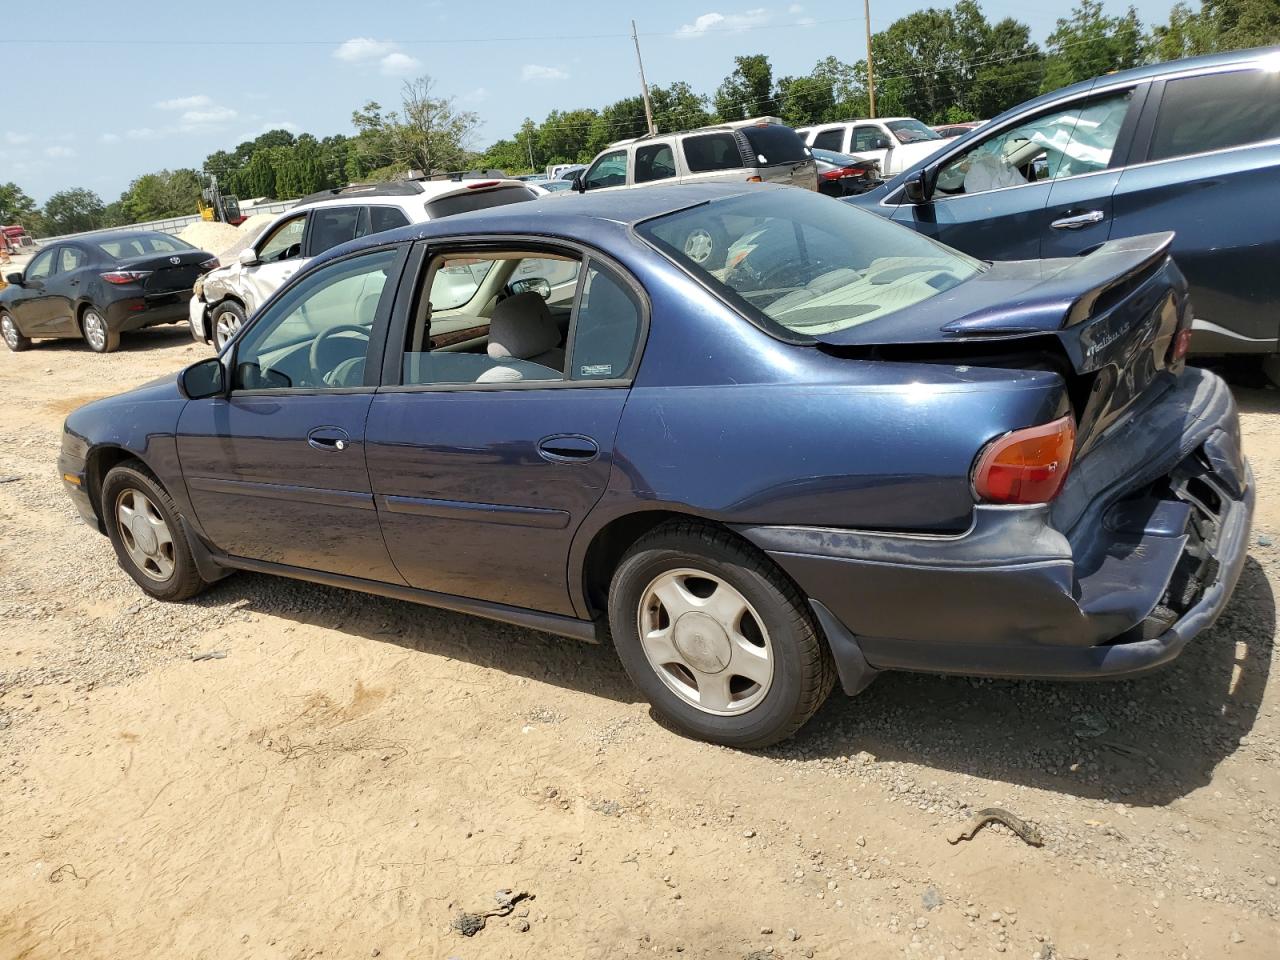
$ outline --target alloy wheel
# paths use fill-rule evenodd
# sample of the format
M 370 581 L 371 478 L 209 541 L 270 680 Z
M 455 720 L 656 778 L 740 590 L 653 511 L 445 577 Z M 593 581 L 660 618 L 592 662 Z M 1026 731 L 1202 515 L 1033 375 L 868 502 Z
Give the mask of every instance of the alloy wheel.
M 7 315 L 0 317 L 0 330 L 8 346 L 13 350 L 17 350 L 20 342 L 18 330 L 10 317 Z
M 747 713 L 764 699 L 773 681 L 774 663 L 772 646 L 765 624 L 746 598 L 727 581 L 701 570 L 680 567 L 657 576 L 642 592 L 638 613 L 638 632 L 647 660 L 663 683 L 685 702 L 705 712 L 722 717 Z
M 229 311 L 225 311 L 216 318 L 214 339 L 216 348 L 220 351 L 238 331 L 241 326 L 241 320 Z
M 105 323 L 101 316 L 94 310 L 90 310 L 85 313 L 83 320 L 83 326 L 85 337 L 93 348 L 98 351 L 102 351 L 105 347 L 107 340 L 107 331 Z
M 130 487 L 122 491 L 117 498 L 115 512 L 120 538 L 128 555 L 138 570 L 150 579 L 160 582 L 169 580 L 174 572 L 176 560 L 173 536 L 166 520 L 149 497 L 140 490 Z

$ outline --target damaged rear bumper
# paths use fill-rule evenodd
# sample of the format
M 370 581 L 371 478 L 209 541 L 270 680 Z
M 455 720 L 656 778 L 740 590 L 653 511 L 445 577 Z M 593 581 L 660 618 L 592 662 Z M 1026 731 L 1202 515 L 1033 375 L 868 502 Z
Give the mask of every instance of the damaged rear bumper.
M 1085 679 L 1136 675 L 1171 661 L 1192 638 L 1212 625 L 1228 601 L 1246 561 L 1254 503 L 1253 477 L 1241 453 L 1237 413 L 1228 387 L 1213 374 L 1189 369 L 1082 458 L 1053 506 L 977 506 L 970 530 L 954 536 L 919 536 L 804 527 L 742 526 L 738 530 L 777 561 L 806 592 L 828 637 L 846 692 L 857 692 L 879 670 L 891 669 L 1002 677 Z

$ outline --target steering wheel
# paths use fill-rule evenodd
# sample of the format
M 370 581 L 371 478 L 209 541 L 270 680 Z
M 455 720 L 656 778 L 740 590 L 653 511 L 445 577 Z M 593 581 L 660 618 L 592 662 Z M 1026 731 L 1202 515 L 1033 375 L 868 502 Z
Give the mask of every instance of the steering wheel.
M 318 384 L 324 383 L 324 375 L 326 371 L 320 370 L 322 345 L 331 338 L 342 333 L 352 332 L 364 337 L 367 342 L 369 338 L 369 329 L 356 324 L 343 324 L 324 330 L 313 340 L 309 352 L 309 365 L 313 383 Z

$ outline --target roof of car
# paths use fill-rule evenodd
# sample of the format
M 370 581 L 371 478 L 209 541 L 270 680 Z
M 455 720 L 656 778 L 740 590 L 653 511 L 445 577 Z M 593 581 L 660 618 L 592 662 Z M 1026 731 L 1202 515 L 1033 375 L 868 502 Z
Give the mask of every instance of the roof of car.
M 453 234 L 514 234 L 518 235 L 576 237 L 581 236 L 584 219 L 612 229 L 626 229 L 635 223 L 695 206 L 764 190 L 795 189 L 771 184 L 696 183 L 644 189 L 553 194 L 533 200 L 462 213 L 366 236 L 343 244 L 317 257 L 312 263 L 317 264 L 364 249 L 395 242 Z

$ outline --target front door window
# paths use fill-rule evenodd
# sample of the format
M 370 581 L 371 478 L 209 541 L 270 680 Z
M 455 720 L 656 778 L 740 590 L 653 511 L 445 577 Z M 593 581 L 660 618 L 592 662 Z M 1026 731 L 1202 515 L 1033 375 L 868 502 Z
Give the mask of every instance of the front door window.
M 609 187 L 622 186 L 626 184 L 626 161 L 627 155 L 625 149 L 608 153 L 600 157 L 592 166 L 583 178 L 582 182 L 585 189 L 596 189 Z
M 307 216 L 301 215 L 278 226 L 266 239 L 257 252 L 260 262 L 269 263 L 283 261 L 300 255 Z

